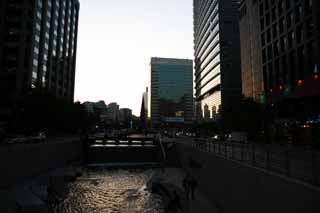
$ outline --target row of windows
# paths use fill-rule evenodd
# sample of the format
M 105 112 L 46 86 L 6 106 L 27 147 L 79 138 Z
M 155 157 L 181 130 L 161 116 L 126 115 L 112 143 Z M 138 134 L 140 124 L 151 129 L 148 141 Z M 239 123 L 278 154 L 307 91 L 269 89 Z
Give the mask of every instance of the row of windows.
M 284 53 L 297 45 L 298 45 L 305 41 L 305 40 L 309 40 L 313 34 L 307 30 L 306 37 L 307 39 L 304 38 L 303 29 L 302 31 L 302 26 L 297 26 L 296 31 L 290 31 L 286 36 L 282 36 L 279 40 L 276 40 L 265 47 L 262 51 L 262 57 L 263 63 L 267 63 L 265 62 L 272 59 L 272 58 Z M 264 42 L 262 42 L 262 43 L 264 47 Z M 263 36 L 262 34 L 262 40 L 263 38 L 264 34 Z
M 295 7 L 294 11 L 288 11 L 285 16 L 281 16 L 279 20 L 279 24 L 281 29 L 283 29 L 286 25 L 288 29 L 289 28 L 292 27 L 294 23 L 299 23 L 302 19 L 302 9 L 301 5 L 299 5 Z M 260 23 L 261 31 L 262 31 L 271 26 L 277 24 L 277 19 L 278 17 L 274 14 L 272 14 L 272 18 L 270 20 L 270 15 L 268 12 L 265 16 L 260 19 Z M 308 16 L 312 14 L 309 11 L 305 13 L 305 16 Z
M 288 84 L 286 83 L 294 84 L 299 79 L 306 75 L 313 73 L 314 69 L 314 64 L 316 60 L 315 55 L 316 57 L 316 42 L 312 41 L 305 46 L 303 45 L 294 50 L 292 50 L 286 55 L 279 57 L 274 60 L 267 63 L 263 66 L 264 82 L 266 89 L 272 88 L 281 84 Z
M 215 13 L 213 11 L 212 13 L 213 7 L 216 7 L 217 0 L 211 0 L 210 6 L 206 7 L 208 6 L 204 7 L 208 9 L 204 10 L 204 8 L 202 8 L 200 17 L 197 18 L 198 23 L 196 24 L 195 25 L 195 37 L 198 38 L 195 43 L 199 43 L 200 38 L 201 40 L 201 35 L 202 35 L 205 28 L 205 25 L 207 25 L 208 20 L 212 19 L 212 15 Z M 208 15 L 208 14 L 210 14 L 209 18 Z M 207 4 L 209 2 L 208 0 Z
M 297 6 L 301 7 L 303 5 L 304 9 L 305 7 L 305 12 L 307 13 L 311 10 L 313 3 L 314 0 L 276 0 L 271 0 L 269 3 L 269 0 L 265 0 L 260 2 L 259 9 L 260 15 L 262 16 L 266 13 L 271 13 L 275 15 L 275 17 L 277 13 L 280 17 L 284 12 L 284 11 L 289 10 L 292 8 L 296 8 Z

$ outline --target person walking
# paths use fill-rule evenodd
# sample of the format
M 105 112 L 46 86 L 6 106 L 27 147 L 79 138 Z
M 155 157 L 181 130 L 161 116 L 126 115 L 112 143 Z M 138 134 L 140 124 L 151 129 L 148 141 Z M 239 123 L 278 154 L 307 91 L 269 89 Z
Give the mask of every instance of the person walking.
M 189 182 L 190 178 L 189 175 L 186 175 L 184 179 L 182 180 L 182 184 L 187 201 L 188 199 L 189 201 L 190 188 L 190 183 L 189 185 L 190 180 Z
M 189 180 L 189 185 L 191 192 L 191 197 L 193 201 L 195 198 L 195 191 L 197 186 L 197 182 L 195 178 L 193 177 L 192 176 Z

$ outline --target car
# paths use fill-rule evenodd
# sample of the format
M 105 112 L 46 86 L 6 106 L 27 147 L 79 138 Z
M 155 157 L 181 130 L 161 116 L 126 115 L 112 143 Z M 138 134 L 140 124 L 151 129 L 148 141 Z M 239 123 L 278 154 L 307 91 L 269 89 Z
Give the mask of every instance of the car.
M 17 144 L 26 143 L 28 140 L 28 138 L 23 136 L 17 136 L 13 137 L 10 137 L 6 139 L 5 140 L 5 144 Z
M 44 142 L 46 140 L 46 136 L 45 132 L 37 132 L 32 135 L 33 136 L 28 137 L 28 141 L 26 142 Z

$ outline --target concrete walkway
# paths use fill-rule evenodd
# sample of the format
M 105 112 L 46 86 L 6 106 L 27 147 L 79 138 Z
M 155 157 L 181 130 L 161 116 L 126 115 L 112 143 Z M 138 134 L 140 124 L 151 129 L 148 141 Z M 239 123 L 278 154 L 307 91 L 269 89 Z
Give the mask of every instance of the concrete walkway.
M 161 171 L 159 170 L 155 175 L 161 182 L 166 184 L 167 185 L 173 185 L 174 187 L 168 189 L 172 191 L 174 190 L 178 192 L 181 202 L 183 210 L 179 212 L 188 213 L 217 213 L 219 212 L 215 205 L 208 200 L 201 191 L 200 191 L 196 189 L 195 194 L 195 200 L 187 200 L 183 190 L 182 184 L 182 180 L 183 180 L 186 174 L 184 170 L 183 169 L 173 168 L 166 168 Z

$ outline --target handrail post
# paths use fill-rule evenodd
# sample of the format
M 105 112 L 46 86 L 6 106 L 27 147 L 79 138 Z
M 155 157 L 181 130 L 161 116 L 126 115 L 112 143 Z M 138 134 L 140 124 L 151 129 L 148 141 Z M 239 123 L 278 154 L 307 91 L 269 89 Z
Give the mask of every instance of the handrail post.
M 288 177 L 290 176 L 290 168 L 289 155 L 289 151 L 286 147 L 285 152 L 285 172 Z
M 234 152 L 233 154 L 234 149 L 234 147 L 233 149 L 234 145 L 235 144 L 231 143 L 231 159 L 234 159 Z
M 252 166 L 255 166 L 255 153 L 254 144 L 252 144 Z
M 225 141 L 225 157 L 226 159 L 228 155 L 227 154 L 227 143 Z
M 132 145 L 132 139 L 130 138 L 126 139 L 128 140 L 128 145 Z
M 270 148 L 268 144 L 267 143 L 266 152 L 266 169 L 269 170 L 270 170 Z
M 313 150 L 312 152 L 312 171 L 313 181 L 315 185 L 319 185 L 318 175 L 317 166 L 317 157 L 315 152 Z
M 244 147 L 244 144 L 241 144 L 241 151 L 240 149 L 241 155 L 241 160 L 243 163 L 244 159 L 244 149 L 243 151 Z

